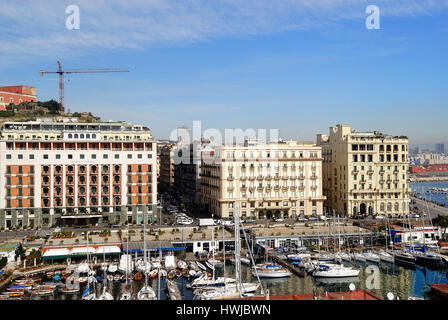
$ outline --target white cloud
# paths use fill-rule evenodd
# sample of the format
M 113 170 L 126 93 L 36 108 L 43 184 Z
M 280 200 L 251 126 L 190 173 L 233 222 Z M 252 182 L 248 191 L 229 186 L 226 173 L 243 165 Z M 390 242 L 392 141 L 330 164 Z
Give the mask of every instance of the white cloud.
M 241 35 L 268 34 L 292 30 L 301 30 L 340 23 L 348 19 L 364 19 L 366 6 L 373 3 L 379 6 L 383 16 L 415 16 L 432 14 L 448 8 L 448 0 L 379 0 L 371 2 L 364 0 L 278 0 L 272 1 L 244 0 L 137 0 L 132 2 L 121 0 L 100 0 L 96 1 L 80 0 L 73 4 L 79 5 L 81 16 L 81 30 L 67 30 L 65 26 L 66 14 L 65 9 L 71 2 L 64 3 L 57 0 L 30 0 L 24 1 L 2 0 L 0 11 L 0 32 L 2 39 L 0 50 L 0 57 L 47 56 L 49 52 L 56 55 L 65 55 L 76 54 L 91 49 L 140 49 L 152 44 L 191 41 L 205 41 L 211 38 Z

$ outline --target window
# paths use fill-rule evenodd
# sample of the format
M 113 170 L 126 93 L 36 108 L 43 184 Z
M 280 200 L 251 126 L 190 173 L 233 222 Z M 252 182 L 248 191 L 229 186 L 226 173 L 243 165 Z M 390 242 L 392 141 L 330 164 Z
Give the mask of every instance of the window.
M 119 159 L 119 154 L 115 154 L 114 157 L 115 159 Z
M 29 157 L 29 159 L 33 160 L 34 158 L 34 154 L 30 154 Z
M 56 154 L 56 159 L 61 159 L 61 155 L 60 154 Z
M 80 154 L 80 159 L 84 159 L 85 157 L 85 155 L 84 154 Z
M 18 159 L 23 159 L 23 154 L 19 154 L 18 157 Z
M 142 159 L 142 154 L 138 154 L 138 159 Z
M 152 154 L 148 154 L 148 158 L 152 158 Z
M 132 159 L 132 154 L 128 154 L 127 157 L 128 159 Z
M 103 159 L 108 159 L 108 155 L 107 154 L 103 154 Z
M 91 157 L 92 159 L 96 159 L 96 155 L 94 154 L 92 154 Z
M 48 159 L 48 154 L 44 154 L 43 157 L 43 159 Z
M 6 159 L 11 159 L 11 157 L 12 159 L 11 154 L 7 154 L 6 157 Z

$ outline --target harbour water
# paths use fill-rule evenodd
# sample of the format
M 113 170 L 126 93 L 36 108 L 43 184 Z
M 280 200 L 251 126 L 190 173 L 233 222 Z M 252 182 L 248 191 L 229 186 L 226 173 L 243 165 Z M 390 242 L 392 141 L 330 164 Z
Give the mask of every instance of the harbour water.
M 268 279 L 261 279 L 264 288 L 270 290 L 270 295 L 282 295 L 308 293 L 318 292 L 322 293 L 329 292 L 348 292 L 350 283 L 355 285 L 357 289 L 368 289 L 384 299 L 389 291 L 401 299 L 406 299 L 410 296 L 424 298 L 424 292 L 428 285 L 434 283 L 448 283 L 447 270 L 433 270 L 417 266 L 415 270 L 405 268 L 387 263 L 374 264 L 353 262 L 353 264 L 344 262 L 345 265 L 351 265 L 361 270 L 358 278 L 332 279 L 319 280 L 307 275 L 302 278 L 292 274 L 290 278 Z M 183 300 L 193 300 L 193 291 L 185 286 L 190 282 L 186 279 L 182 277 L 175 279 Z M 119 298 L 125 287 L 125 283 L 114 281 L 108 283 L 108 290 L 115 299 Z M 59 299 L 66 300 L 79 299 L 86 286 L 82 286 L 80 293 L 68 295 L 58 294 L 45 297 L 33 297 L 33 299 Z M 250 268 L 242 264 L 242 282 L 255 282 L 256 278 L 252 276 Z M 163 277 L 160 281 L 160 300 L 167 300 L 165 280 Z M 145 282 L 132 281 L 131 292 L 135 296 Z M 233 264 L 226 264 L 226 276 L 234 277 Z M 158 283 L 157 278 L 148 282 L 157 293 Z M 96 287 L 97 294 L 102 293 L 102 284 L 97 282 Z M 223 272 L 218 270 L 216 276 L 222 276 Z
M 435 202 L 441 205 L 448 207 L 448 203 L 447 194 L 445 193 L 441 193 L 427 192 L 425 191 L 430 191 L 431 188 L 448 188 L 448 181 L 436 181 L 432 182 L 414 182 L 410 183 L 410 187 L 412 191 L 412 192 L 416 192 L 421 193 L 422 187 L 423 185 L 423 189 L 425 193 L 425 196 L 426 200 L 434 201 Z

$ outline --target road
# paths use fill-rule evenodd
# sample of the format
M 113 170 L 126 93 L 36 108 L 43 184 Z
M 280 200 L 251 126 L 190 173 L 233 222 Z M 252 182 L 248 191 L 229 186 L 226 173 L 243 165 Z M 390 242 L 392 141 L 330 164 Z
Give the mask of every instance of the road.
M 417 207 L 420 211 L 420 212 L 428 214 L 428 210 L 429 208 L 431 219 L 432 219 L 438 216 L 439 215 L 443 215 L 448 216 L 448 208 L 446 207 L 439 206 L 433 203 L 428 202 L 411 196 L 410 198 L 411 200 L 411 207 Z

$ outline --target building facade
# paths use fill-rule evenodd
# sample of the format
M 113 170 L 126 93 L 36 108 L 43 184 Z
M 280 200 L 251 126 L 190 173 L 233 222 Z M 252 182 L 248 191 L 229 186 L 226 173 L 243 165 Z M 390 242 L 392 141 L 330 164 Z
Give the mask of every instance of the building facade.
M 2 228 L 34 226 L 35 227 L 59 225 L 78 225 L 134 222 L 143 223 L 143 212 L 148 212 L 149 221 L 157 217 L 156 148 L 156 143 L 148 127 L 118 122 L 92 123 L 70 122 L 44 121 L 27 122 L 5 122 L 1 128 L 0 151 L 0 224 Z
M 23 86 L 6 86 L 4 87 L 0 87 L 0 110 L 5 110 L 7 105 L 11 103 L 18 105 L 23 102 L 37 102 L 36 91 L 35 87 Z
M 160 162 L 159 171 L 160 169 L 159 181 L 160 187 L 167 190 L 173 187 L 174 181 L 174 156 L 173 151 L 174 143 L 164 143 L 159 149 L 159 156 Z
M 236 207 L 242 218 L 254 218 L 258 219 L 271 218 L 295 218 L 300 216 L 321 215 L 323 210 L 323 202 L 325 198 L 322 194 L 322 165 L 321 148 L 312 143 L 303 143 L 290 141 L 274 143 L 260 144 L 256 141 L 247 140 L 242 146 L 224 146 L 217 148 L 212 152 L 203 154 L 201 173 L 201 204 L 211 213 L 222 218 L 232 218 Z
M 439 143 L 435 145 L 435 153 L 440 154 L 445 154 L 445 144 L 443 143 Z
M 323 191 L 326 198 L 325 204 L 326 210 L 350 216 L 371 214 L 394 215 L 409 214 L 409 180 L 408 139 L 404 136 L 396 137 L 376 132 L 357 132 L 347 125 L 338 125 L 330 128 L 330 135 L 317 134 L 317 144 L 322 147 L 323 160 Z

